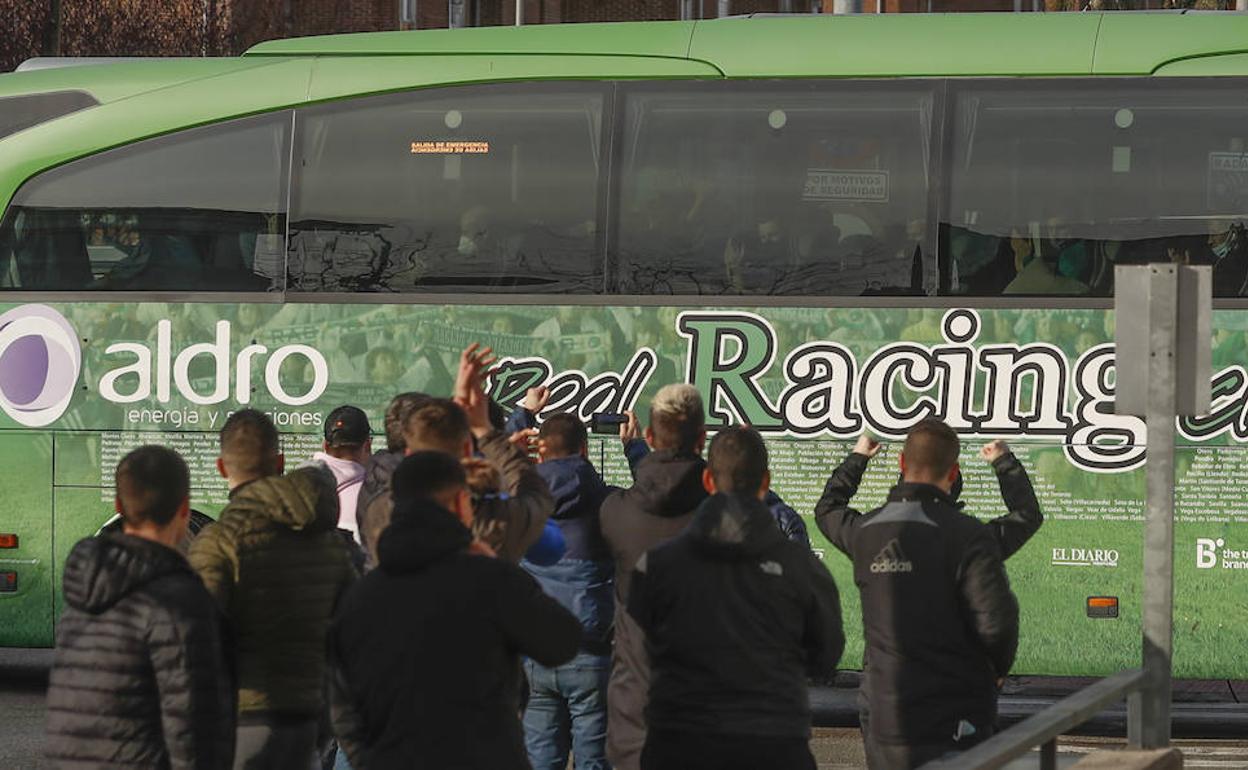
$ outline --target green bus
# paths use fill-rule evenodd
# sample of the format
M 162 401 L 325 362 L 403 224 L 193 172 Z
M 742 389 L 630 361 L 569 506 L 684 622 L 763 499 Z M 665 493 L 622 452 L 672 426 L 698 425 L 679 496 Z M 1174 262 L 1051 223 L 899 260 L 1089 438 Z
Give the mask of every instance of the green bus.
M 229 412 L 250 405 L 273 415 L 292 463 L 318 447 L 324 415 L 343 402 L 363 406 L 376 420 L 395 392 L 448 392 L 455 354 L 469 341 L 487 343 L 503 356 L 491 393 L 507 406 L 537 383 L 553 388 L 550 410 L 589 414 L 642 407 L 662 383 L 688 380 L 705 393 L 710 427 L 748 421 L 770 437 L 775 487 L 796 510 L 809 514 L 827 476 L 862 430 L 888 441 L 857 501 L 872 508 L 895 477 L 896 440 L 922 417 L 940 415 L 964 435 L 967 510 L 997 516 L 1004 506 L 977 446 L 1006 437 L 1032 473 L 1048 521 L 1008 568 L 1023 609 L 1019 675 L 1101 675 L 1139 663 L 1144 423 L 1113 413 L 1113 265 L 1173 260 L 1214 266 L 1214 402 L 1210 415 L 1181 420 L 1176 511 L 1175 675 L 1195 679 L 1248 679 L 1248 662 L 1237 653 L 1248 621 L 1248 122 L 1248 16 L 1218 13 L 759 17 L 699 22 L 552 26 L 346 35 L 267 42 L 234 59 L 119 61 L 33 68 L 0 77 L 0 646 L 50 647 L 60 601 L 59 568 L 72 544 L 112 516 L 111 469 L 130 446 L 160 442 L 179 449 L 193 467 L 194 507 L 213 514 L 226 490 L 214 471 L 215 433 Z M 848 628 L 859 612 L 849 564 L 808 523 L 814 547 L 841 584 Z M 617 442 L 599 437 L 592 454 L 611 481 L 628 478 Z M 844 666 L 860 662 L 861 639 L 852 639 Z

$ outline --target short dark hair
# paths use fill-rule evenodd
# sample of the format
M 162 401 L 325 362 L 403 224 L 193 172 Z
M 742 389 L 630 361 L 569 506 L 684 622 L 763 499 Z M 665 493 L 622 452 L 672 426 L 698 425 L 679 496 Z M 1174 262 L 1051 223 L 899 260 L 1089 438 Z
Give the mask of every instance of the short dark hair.
M 945 477 L 958 461 L 961 448 L 960 441 L 956 433 L 943 421 L 932 417 L 921 421 L 911 429 L 907 436 L 902 450 L 908 472 L 916 472 L 922 475 L 937 479 Z
M 671 449 L 683 453 L 694 453 L 705 428 L 705 415 L 701 395 L 693 386 L 685 384 L 666 385 L 658 391 L 651 405 L 649 427 L 653 433 L 656 449 Z
M 254 409 L 243 409 L 229 416 L 220 431 L 220 442 L 221 456 L 229 472 L 248 475 L 271 475 L 277 472 L 276 459 L 280 453 L 278 432 L 272 420 L 266 414 Z
M 126 525 L 136 526 L 146 522 L 162 527 L 172 521 L 180 506 L 189 496 L 190 479 L 187 465 L 177 452 L 162 446 L 146 445 L 133 450 L 122 459 L 115 471 L 116 494 L 120 502 L 121 515 Z
M 423 406 L 408 415 L 403 428 L 405 450 L 437 450 L 456 456 L 461 454 L 463 445 L 471 436 L 467 415 L 461 407 L 450 399 L 432 399 Z
M 572 456 L 580 453 L 588 445 L 588 435 L 585 425 L 571 413 L 559 413 L 549 416 L 540 426 L 538 437 L 544 444 L 548 455 L 553 458 Z
M 767 448 L 761 436 L 755 429 L 747 427 L 730 427 L 721 431 L 713 438 L 708 452 L 707 463 L 717 488 L 720 492 L 744 495 L 755 495 L 761 490 L 768 470 L 769 457 Z
M 406 448 L 403 432 L 405 422 L 411 414 L 432 401 L 434 397 L 418 392 L 406 392 L 395 396 L 387 407 L 384 418 L 384 425 L 387 444 L 387 449 L 392 452 L 403 452 Z
M 403 459 L 394 472 L 392 478 L 393 497 L 396 503 L 412 499 L 440 500 L 450 493 L 467 488 L 466 473 L 458 458 L 441 451 L 417 451 Z

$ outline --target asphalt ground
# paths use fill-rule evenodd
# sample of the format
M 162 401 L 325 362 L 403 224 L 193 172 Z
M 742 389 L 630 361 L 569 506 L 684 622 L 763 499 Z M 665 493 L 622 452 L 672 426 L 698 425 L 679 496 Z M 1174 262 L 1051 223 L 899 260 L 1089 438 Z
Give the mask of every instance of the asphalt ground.
M 51 660 L 50 650 L 0 650 L 0 768 L 7 770 L 34 770 L 48 766 L 41 759 L 43 747 L 44 700 L 48 667 Z M 811 743 L 820 770 L 859 770 L 865 766 L 861 735 L 855 727 L 816 727 Z M 1174 742 L 1184 752 L 1185 768 L 1207 769 L 1248 768 L 1248 740 L 1202 739 L 1184 739 Z M 1122 747 L 1123 739 L 1112 737 L 1063 736 L 1059 741 L 1059 767 L 1070 767 L 1089 752 Z M 1009 765 L 1009 770 L 1025 770 L 1038 766 L 1038 756 L 1033 755 Z

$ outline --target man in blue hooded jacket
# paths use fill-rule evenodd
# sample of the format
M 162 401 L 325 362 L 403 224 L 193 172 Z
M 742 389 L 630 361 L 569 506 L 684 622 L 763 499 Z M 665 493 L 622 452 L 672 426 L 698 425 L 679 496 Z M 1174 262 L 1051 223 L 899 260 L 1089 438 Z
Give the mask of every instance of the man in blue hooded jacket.
M 545 419 L 537 435 L 540 461 L 536 471 L 547 482 L 555 501 L 555 512 L 550 521 L 561 530 L 566 547 L 563 557 L 553 564 L 535 564 L 532 553 L 520 564 L 537 579 L 545 592 L 578 617 L 583 629 L 581 648 L 574 660 L 552 669 L 527 659 L 524 666 L 529 683 L 529 698 L 523 719 L 529 760 L 536 770 L 564 770 L 571 750 L 577 770 L 607 770 L 610 766 L 605 756 L 607 683 L 609 678 L 614 597 L 614 562 L 600 531 L 599 506 L 613 488 L 607 486 L 587 459 L 588 439 L 585 426 L 572 414 L 556 414 Z

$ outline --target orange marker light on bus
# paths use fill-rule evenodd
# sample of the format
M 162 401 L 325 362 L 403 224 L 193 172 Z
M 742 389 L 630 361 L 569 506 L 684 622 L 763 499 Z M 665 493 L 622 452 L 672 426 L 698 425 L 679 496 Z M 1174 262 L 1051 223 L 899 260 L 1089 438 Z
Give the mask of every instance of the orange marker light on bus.
M 1101 596 L 1087 597 L 1087 616 L 1093 618 L 1117 618 L 1119 615 L 1119 601 L 1117 597 Z
M 9 533 L 0 533 L 0 549 L 14 549 L 18 547 L 19 540 L 17 534 Z
M 16 572 L 10 571 L 0 572 L 0 593 L 15 593 L 17 590 L 18 576 Z

